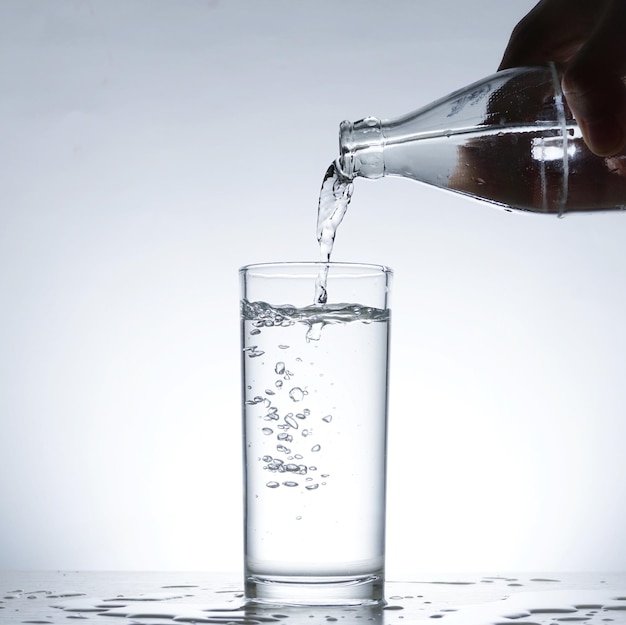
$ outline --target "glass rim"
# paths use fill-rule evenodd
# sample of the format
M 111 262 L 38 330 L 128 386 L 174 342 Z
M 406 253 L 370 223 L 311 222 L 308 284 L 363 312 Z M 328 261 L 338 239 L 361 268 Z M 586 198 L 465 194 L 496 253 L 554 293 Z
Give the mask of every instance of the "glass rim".
M 298 268 L 303 269 L 315 269 L 318 271 L 326 266 L 330 269 L 336 268 L 339 270 L 357 270 L 359 275 L 374 274 L 379 275 L 383 274 L 392 275 L 393 271 L 389 266 L 372 263 L 343 262 L 303 261 L 280 261 L 278 262 L 252 263 L 239 267 L 239 273 L 242 274 L 257 271 L 269 270 L 274 271 L 286 270 Z

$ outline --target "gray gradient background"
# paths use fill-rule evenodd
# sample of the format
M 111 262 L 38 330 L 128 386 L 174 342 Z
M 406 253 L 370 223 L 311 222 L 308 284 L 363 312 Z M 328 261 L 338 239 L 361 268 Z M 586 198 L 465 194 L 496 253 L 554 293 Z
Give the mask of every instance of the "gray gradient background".
M 315 224 L 317 196 L 323 173 L 336 154 L 338 122 L 370 115 L 394 118 L 495 70 L 513 25 L 535 4 L 532 0 L 316 0 L 2 0 L 0 16 L 0 568 L 239 570 L 242 552 L 237 268 L 249 262 L 316 259 Z M 395 268 L 389 459 L 388 566 L 390 576 L 415 571 L 626 570 L 625 356 L 626 215 L 554 218 L 510 214 L 405 180 L 357 181 L 353 204 L 337 236 L 334 260 L 383 263 Z

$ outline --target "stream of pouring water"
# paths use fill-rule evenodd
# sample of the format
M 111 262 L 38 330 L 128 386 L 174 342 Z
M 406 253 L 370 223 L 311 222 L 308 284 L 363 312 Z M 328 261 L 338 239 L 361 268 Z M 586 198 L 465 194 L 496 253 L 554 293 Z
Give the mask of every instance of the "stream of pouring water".
M 333 161 L 325 174 L 319 196 L 317 226 L 317 237 L 320 247 L 320 262 L 326 264 L 319 273 L 316 283 L 314 304 L 324 305 L 328 299 L 327 288 L 328 266 L 332 251 L 337 228 L 343 219 L 351 199 L 353 191 L 353 183 L 341 175 Z

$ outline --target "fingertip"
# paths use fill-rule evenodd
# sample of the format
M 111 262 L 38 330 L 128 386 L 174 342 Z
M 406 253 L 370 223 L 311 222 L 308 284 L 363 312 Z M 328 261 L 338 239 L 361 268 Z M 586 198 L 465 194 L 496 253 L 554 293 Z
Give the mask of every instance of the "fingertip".
M 617 119 L 605 118 L 591 121 L 582 119 L 578 121 L 584 139 L 590 150 L 599 156 L 604 157 L 614 156 L 622 151 L 626 144 L 626 134 L 622 126 Z
M 623 151 L 626 146 L 626 120 L 623 119 L 624 85 L 619 81 L 615 81 L 612 76 L 608 78 L 596 73 L 574 74 L 570 65 L 563 78 L 562 83 L 563 93 L 572 112 L 582 132 L 584 141 L 592 152 L 599 156 L 605 157 L 615 155 Z

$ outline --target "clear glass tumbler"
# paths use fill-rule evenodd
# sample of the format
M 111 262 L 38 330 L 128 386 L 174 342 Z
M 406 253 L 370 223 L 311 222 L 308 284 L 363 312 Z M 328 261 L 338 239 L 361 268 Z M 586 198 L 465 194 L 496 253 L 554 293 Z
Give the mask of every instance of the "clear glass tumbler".
M 363 605 L 384 600 L 386 458 L 391 270 L 383 266 L 340 263 L 278 263 L 244 266 L 240 271 L 241 303 L 243 438 L 245 489 L 245 587 L 247 600 L 286 605 Z M 321 277 L 327 280 L 327 303 L 313 305 L 316 281 Z

